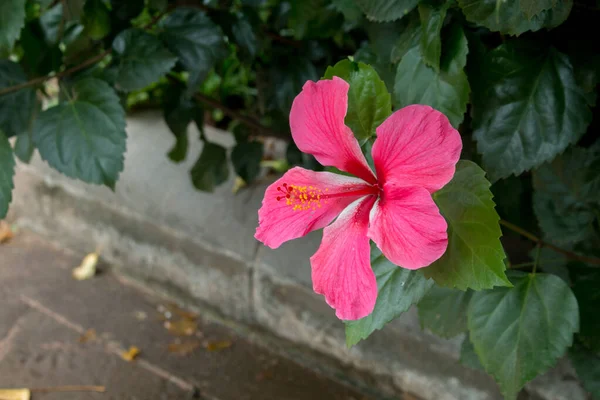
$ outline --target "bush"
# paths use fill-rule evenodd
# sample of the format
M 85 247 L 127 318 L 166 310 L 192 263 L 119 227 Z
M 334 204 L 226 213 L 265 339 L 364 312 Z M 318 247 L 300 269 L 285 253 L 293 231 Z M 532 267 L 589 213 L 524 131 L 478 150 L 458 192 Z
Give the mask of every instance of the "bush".
M 594 1 L 562 0 L 180 0 L 3 0 L 0 4 L 0 216 L 4 217 L 10 202 L 16 157 L 27 163 L 36 149 L 48 164 L 69 177 L 114 188 L 122 169 L 126 146 L 125 109 L 160 106 L 176 144 L 165 151 L 173 162 L 182 162 L 187 156 L 189 122 L 198 125 L 205 146 L 190 174 L 195 187 L 210 192 L 234 173 L 249 185 L 260 173 L 261 167 L 277 165 L 279 170 L 295 165 L 320 168 L 313 158 L 304 155 L 290 142 L 286 160 L 264 161 L 263 142 L 269 136 L 290 141 L 288 118 L 291 103 L 306 81 L 339 76 L 350 82 L 351 102 L 346 121 L 366 150 L 374 140 L 376 126 L 394 110 L 413 103 L 427 104 L 445 113 L 463 137 L 464 151 L 453 181 L 433 196 L 449 225 L 449 251 L 423 272 L 398 269 L 373 250 L 373 268 L 378 278 L 379 296 L 373 315 L 347 324 L 347 342 L 352 346 L 417 303 L 422 326 L 446 338 L 468 332 L 462 348 L 462 363 L 493 374 L 506 398 L 513 399 L 525 383 L 552 366 L 567 352 L 584 386 L 600 400 L 600 326 L 597 303 L 600 298 L 600 144 L 595 116 L 600 55 L 595 34 L 600 6 Z M 205 122 L 234 131 L 237 144 L 230 154 L 202 134 Z M 516 234 L 533 242 L 530 254 L 509 247 Z M 505 229 L 506 257 L 499 222 Z

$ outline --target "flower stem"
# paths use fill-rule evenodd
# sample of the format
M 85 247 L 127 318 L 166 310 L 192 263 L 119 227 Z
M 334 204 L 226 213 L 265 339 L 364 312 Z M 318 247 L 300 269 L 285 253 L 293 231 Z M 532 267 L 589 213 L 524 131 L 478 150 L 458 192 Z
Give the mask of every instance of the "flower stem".
M 499 223 L 503 226 L 523 236 L 536 243 L 540 247 L 547 247 L 553 250 L 558 253 L 562 254 L 571 259 L 577 260 L 586 263 L 595 265 L 600 267 L 600 258 L 584 256 L 575 253 L 567 250 L 562 249 L 550 243 L 545 242 L 535 235 L 516 225 L 510 222 L 504 220 L 500 220 Z

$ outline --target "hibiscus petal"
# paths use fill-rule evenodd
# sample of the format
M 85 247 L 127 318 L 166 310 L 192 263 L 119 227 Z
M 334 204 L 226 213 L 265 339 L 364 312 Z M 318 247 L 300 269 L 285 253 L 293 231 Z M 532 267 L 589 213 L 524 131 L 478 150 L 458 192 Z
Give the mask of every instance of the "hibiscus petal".
M 369 196 L 356 201 L 345 209 L 334 223 L 324 229 L 323 240 L 319 249 L 311 258 L 313 288 L 316 293 L 323 294 L 328 304 L 336 310 L 336 316 L 343 320 L 354 320 L 362 318 L 368 315 L 373 311 L 377 296 L 377 282 L 370 264 L 370 247 L 367 235 L 370 210 L 376 200 L 376 196 Z
M 296 167 L 287 172 L 278 180 L 267 188 L 259 213 L 259 225 L 256 231 L 255 238 L 271 248 L 278 248 L 283 242 L 303 236 L 311 231 L 325 227 L 346 207 L 355 200 L 375 190 L 372 186 L 357 178 L 326 172 L 316 172 Z
M 375 178 L 362 153 L 360 147 L 351 130 L 343 123 L 347 110 L 349 84 L 337 76 L 330 80 L 322 80 L 317 82 L 307 81 L 302 91 L 294 100 L 290 114 L 290 125 L 293 138 L 295 143 L 302 152 L 312 154 L 323 166 L 333 166 L 359 177 L 368 182 L 375 183 Z
M 377 245 L 384 255 L 393 263 L 407 269 L 416 269 L 428 266 L 442 256 L 446 250 L 448 241 L 446 221 L 441 215 L 429 192 L 423 187 L 401 187 L 393 181 L 388 181 L 384 187 L 382 195 L 371 211 L 370 224 L 368 235 Z
M 455 165 L 459 158 L 462 147 L 460 134 L 451 126 L 446 116 L 428 106 L 420 105 L 411 105 L 396 111 L 389 117 L 376 129 L 377 137 L 372 148 L 372 154 L 379 182 L 382 184 L 391 179 L 401 182 L 405 186 L 421 186 L 432 192 L 436 191 L 450 181 L 455 171 Z

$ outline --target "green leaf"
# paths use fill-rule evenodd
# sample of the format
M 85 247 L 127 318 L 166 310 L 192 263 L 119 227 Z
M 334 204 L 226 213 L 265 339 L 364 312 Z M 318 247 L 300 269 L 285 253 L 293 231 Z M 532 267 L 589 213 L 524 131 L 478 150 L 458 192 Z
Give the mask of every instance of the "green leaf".
M 9 204 L 12 200 L 13 179 L 15 166 L 15 161 L 10 143 L 4 133 L 0 129 L 0 220 L 6 216 Z
M 393 37 L 394 41 L 394 44 L 391 50 L 391 56 L 390 61 L 395 64 L 399 62 L 409 50 L 420 45 L 421 41 L 421 37 L 423 30 L 418 10 L 415 10 L 397 23 L 393 30 L 400 33 Z M 377 24 L 380 25 L 393 25 L 391 24 Z M 385 35 L 385 31 L 381 33 Z M 375 39 L 379 39 L 377 36 Z
M 168 4 L 168 0 L 148 0 L 148 7 L 153 10 L 161 12 L 165 10 L 167 8 Z
M 25 6 L 26 0 L 2 0 L 0 3 L 0 54 L 7 53 L 11 50 L 16 40 L 19 38 L 20 32 L 25 23 Z
M 486 60 L 479 70 L 485 71 L 481 87 L 485 90 L 473 94 L 473 120 L 474 134 L 487 171 L 492 180 L 513 174 L 517 175 L 552 159 L 570 144 L 575 142 L 582 136 L 591 120 L 591 115 L 582 89 L 576 84 L 572 67 L 567 57 L 556 50 L 534 42 L 510 41 L 487 53 Z
M 554 1 L 555 5 L 550 9 L 543 10 L 530 18 L 527 17 L 521 8 L 521 3 L 527 6 L 527 2 L 544 3 L 548 0 L 512 0 L 508 1 L 488 0 L 458 0 L 459 5 L 462 9 L 464 14 L 468 20 L 491 30 L 513 35 L 519 35 L 529 30 L 536 31 L 545 28 L 552 28 L 557 26 L 566 20 L 570 13 L 573 4 L 573 0 L 566 0 Z
M 188 147 L 188 134 L 187 129 L 190 122 L 195 121 L 200 132 L 203 133 L 204 125 L 204 110 L 188 97 L 184 94 L 184 88 L 179 86 L 169 86 L 165 94 L 164 113 L 165 120 L 169 128 L 176 138 L 176 142 L 174 146 L 170 151 L 168 155 L 171 160 L 175 162 L 181 162 L 186 158 Z
M 363 14 L 361 9 L 358 6 L 354 0 L 332 0 L 332 4 L 335 9 L 343 14 L 345 20 L 353 22 L 355 21 L 359 21 Z
M 534 172 L 533 181 L 535 191 L 533 197 L 534 210 L 545 238 L 555 243 L 562 244 L 574 244 L 584 240 L 594 235 L 594 228 L 593 224 L 596 216 L 593 204 L 598 201 L 600 195 L 596 189 L 600 181 L 600 154 L 590 149 L 573 147 L 550 163 L 544 164 Z
M 519 2 L 520 8 L 522 12 L 529 21 L 536 15 L 540 13 L 545 10 L 553 8 L 556 4 L 558 0 L 520 0 Z
M 439 72 L 440 61 L 442 46 L 440 34 L 443 26 L 447 11 L 451 3 L 450 1 L 439 2 L 431 1 L 423 1 L 418 7 L 422 30 L 420 45 L 421 45 L 421 52 L 423 60 L 427 65 Z
M 260 174 L 260 165 L 263 155 L 263 144 L 259 142 L 254 141 L 252 142 L 242 142 L 237 144 L 234 148 L 231 155 L 231 160 L 237 175 L 243 179 L 247 183 L 251 182 Z
M 82 18 L 82 22 L 85 28 L 85 31 L 88 36 L 94 40 L 100 40 L 110 33 L 111 28 L 110 11 L 103 0 L 87 0 L 84 9 L 84 14 Z
M 79 20 L 83 13 L 84 7 L 86 0 L 66 0 L 61 4 L 65 4 L 65 18 L 68 20 Z
M 329 38 L 338 33 L 343 23 L 343 17 L 331 7 L 329 6 L 330 0 L 292 0 L 289 15 L 289 27 L 293 30 L 294 36 L 297 40 L 315 38 Z
M 481 371 L 485 372 L 473 345 L 470 340 L 468 334 L 463 341 L 461 346 L 460 359 L 461 364 L 475 370 Z
M 593 399 L 596 400 L 600 399 L 600 356 L 594 353 L 582 346 L 573 346 L 569 353 L 569 357 L 576 372 L 585 389 L 591 394 Z
M 124 155 L 126 147 L 125 114 L 118 97 L 111 87 L 103 81 L 91 77 L 76 82 L 71 89 L 67 89 L 70 100 L 42 112 L 36 121 L 33 130 L 33 139 L 42 158 L 57 170 L 70 177 L 96 184 L 103 184 L 113 189 L 124 164 Z
M 184 68 L 190 72 L 190 86 L 194 87 L 205 79 L 208 73 L 214 66 L 217 61 L 225 57 L 227 49 L 221 29 L 210 20 L 204 13 L 197 10 L 182 8 L 178 8 L 162 21 L 160 25 L 162 29 L 160 36 L 170 50 L 177 55 Z
M 197 189 L 204 191 L 210 192 L 214 191 L 215 187 L 227 181 L 229 174 L 226 149 L 223 147 L 209 142 L 205 142 L 201 155 L 191 170 L 191 174 L 192 182 Z
M 0 127 L 8 137 L 14 136 L 26 131 L 29 127 L 31 118 L 36 106 L 36 99 L 35 90 L 31 88 L 25 88 L 14 92 L 0 96 Z M 27 78 L 19 65 L 11 61 L 5 60 L 0 60 L 0 90 L 9 87 L 27 82 Z
M 600 301 L 600 271 L 596 268 L 585 268 L 579 269 L 577 275 L 574 277 L 573 290 L 579 304 L 579 308 L 581 327 L 579 339 L 583 342 L 595 352 L 600 352 L 600 320 L 598 317 L 598 305 Z
M 26 24 L 21 33 L 21 37 L 19 42 L 23 50 L 23 56 L 20 62 L 29 75 L 41 76 L 46 75 L 53 71 L 59 71 L 63 63 L 61 50 L 57 44 L 49 44 L 45 37 L 44 33 L 37 20 Z
M 571 345 L 573 341 L 573 334 L 578 331 L 579 319 L 577 300 L 566 283 L 554 275 L 515 273 L 511 273 L 512 288 L 496 288 L 492 290 L 474 293 L 468 312 L 468 322 L 471 340 L 480 359 L 487 372 L 494 376 L 507 400 L 515 399 L 520 389 L 529 381 L 552 367 Z
M 377 302 L 373 311 L 369 316 L 356 321 L 346 321 L 346 342 L 349 347 L 368 337 L 376 330 L 382 329 L 385 325 L 406 311 L 414 304 L 418 303 L 432 286 L 433 282 L 427 279 L 418 271 L 404 269 L 393 264 L 383 256 L 376 246 L 371 245 L 371 265 L 376 276 L 378 288 Z
M 236 19 L 231 28 L 232 30 L 233 37 L 238 45 L 251 57 L 255 57 L 257 50 L 257 39 L 251 24 L 248 19 L 242 13 L 236 17 Z
M 345 122 L 352 130 L 355 136 L 361 144 L 376 135 L 376 129 L 391 113 L 391 97 L 384 83 L 379 77 L 376 71 L 370 66 L 362 63 L 358 63 L 348 60 L 342 60 L 332 67 L 328 67 L 324 75 L 324 79 L 332 79 L 333 76 L 337 76 L 349 83 L 350 87 L 348 94 L 348 111 L 345 118 Z
M 441 258 L 423 270 L 426 277 L 433 278 L 439 286 L 455 287 L 461 290 L 469 288 L 476 290 L 488 289 L 494 286 L 511 286 L 505 275 L 504 251 L 500 241 L 501 231 L 499 225 L 499 217 L 495 210 L 489 183 L 485 177 L 485 172 L 473 162 L 461 160 L 457 165 L 456 172 L 452 180 L 444 187 L 433 195 L 435 201 L 448 224 L 448 248 Z
M 447 36 L 447 40 L 444 46 L 447 50 L 442 58 L 439 74 L 426 64 L 418 47 L 414 47 L 405 54 L 398 65 L 394 90 L 395 103 L 396 107 L 404 107 L 411 104 L 426 104 L 440 111 L 446 115 L 454 127 L 458 127 L 463 120 L 469 96 L 469 84 L 464 69 L 466 62 L 468 50 L 466 37 L 459 25 L 454 25 Z
M 418 311 L 422 329 L 426 328 L 436 334 L 445 338 L 451 338 L 467 330 L 467 318 L 466 311 L 472 296 L 473 292 L 469 290 L 464 291 L 442 287 L 434 285 L 418 304 Z
M 29 163 L 33 154 L 35 147 L 30 132 L 25 132 L 18 135 L 13 149 L 14 153 L 21 161 L 25 163 Z
M 391 21 L 401 18 L 415 8 L 420 0 L 356 0 L 357 3 L 369 20 L 380 22 Z
M 285 113 L 288 114 L 294 99 L 301 91 L 306 81 L 311 80 L 316 80 L 319 76 L 313 63 L 308 59 L 304 57 L 292 56 L 286 54 L 286 57 L 279 55 L 281 61 L 277 64 L 273 64 L 269 71 L 269 83 L 267 89 L 268 97 L 272 102 L 271 108 L 276 108 Z
M 154 36 L 136 28 L 132 28 L 121 32 L 114 40 L 112 46 L 115 54 L 119 56 L 118 61 L 118 77 L 116 82 L 119 87 L 126 91 L 139 90 L 153 83 L 165 74 L 175 65 L 177 58 L 163 46 L 161 42 Z

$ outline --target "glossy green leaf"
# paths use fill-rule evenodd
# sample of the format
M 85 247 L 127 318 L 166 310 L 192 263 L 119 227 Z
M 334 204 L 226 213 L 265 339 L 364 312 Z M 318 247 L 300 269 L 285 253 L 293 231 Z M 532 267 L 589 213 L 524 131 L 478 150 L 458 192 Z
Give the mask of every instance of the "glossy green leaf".
M 472 369 L 485 372 L 473 345 L 470 340 L 468 334 L 463 341 L 461 346 L 460 357 L 460 363 L 465 366 Z
M 194 9 L 178 8 L 164 19 L 160 25 L 162 31 L 160 35 L 171 52 L 178 56 L 180 62 L 190 73 L 190 85 L 194 86 L 203 81 L 210 70 L 214 67 L 215 63 L 226 55 L 226 46 L 221 29 L 216 25 L 202 12 Z
M 193 120 L 202 134 L 204 130 L 204 110 L 184 93 L 184 88 L 179 86 L 170 86 L 165 93 L 165 101 L 163 107 L 164 118 L 169 128 L 175 137 L 176 141 L 174 146 L 168 154 L 169 158 L 175 162 L 181 162 L 186 158 L 188 149 L 188 126 Z
M 391 104 L 391 97 L 384 83 L 379 77 L 377 73 L 372 67 L 362 63 L 358 63 L 348 60 L 344 60 L 339 62 L 334 66 L 327 69 L 324 76 L 325 79 L 332 79 L 333 75 L 339 77 L 349 83 L 350 87 L 348 94 L 348 111 L 345 118 L 345 123 L 349 126 L 360 143 L 363 143 L 376 135 L 376 128 L 392 113 Z
M 43 111 L 38 117 L 33 128 L 33 140 L 42 158 L 54 168 L 66 175 L 89 183 L 103 184 L 113 189 L 124 164 L 124 155 L 126 147 L 125 113 L 114 90 L 102 80 L 88 78 L 76 82 L 72 88 L 64 88 L 69 100 Z
M 233 149 L 231 155 L 231 160 L 237 175 L 243 179 L 247 183 L 251 182 L 260 174 L 260 162 L 262 161 L 264 144 L 262 143 L 254 141 L 252 142 L 242 142 L 237 144 Z
M 399 108 L 412 104 L 426 104 L 440 111 L 446 115 L 454 127 L 458 127 L 463 120 L 469 98 L 469 84 L 464 69 L 466 62 L 468 50 L 467 40 L 459 25 L 454 25 L 448 34 L 445 44 L 445 53 L 442 59 L 439 73 L 425 63 L 419 47 L 414 47 L 405 54 L 398 65 L 394 90 L 395 105 Z
M 600 183 L 600 154 L 590 149 L 574 147 L 558 157 L 550 163 L 544 164 L 534 172 L 533 178 L 534 190 L 534 210 L 545 238 L 557 244 L 574 244 L 588 238 L 594 234 L 594 228 L 593 224 L 596 216 L 593 204 L 600 200 L 600 194 L 597 190 Z
M 445 1 L 441 2 L 428 0 L 420 3 L 418 7 L 422 30 L 421 38 L 420 42 L 422 58 L 425 63 L 439 72 L 441 52 L 442 52 L 442 43 L 440 34 L 443 26 L 447 11 L 451 3 L 450 1 Z
M 190 172 L 192 181 L 195 187 L 199 190 L 210 192 L 214 191 L 215 187 L 227 181 L 229 175 L 229 171 L 227 159 L 227 153 L 225 148 L 216 144 L 205 142 L 200 156 Z
M 399 32 L 391 37 L 394 40 L 394 44 L 391 50 L 391 56 L 390 61 L 395 64 L 401 61 L 401 60 L 408 51 L 420 45 L 421 41 L 421 37 L 423 30 L 418 10 L 415 10 L 401 20 L 395 23 L 393 31 Z
M 528 274 L 515 272 L 511 274 L 512 288 L 499 288 L 475 293 L 470 304 L 468 315 L 468 322 L 471 340 L 485 370 L 495 378 L 507 400 L 514 400 L 524 384 L 552 367 L 573 343 L 573 334 L 579 330 L 579 316 L 577 300 L 566 283 L 554 275 L 540 274 Z
M 466 311 L 474 291 L 469 290 L 465 291 L 441 287 L 434 285 L 422 299 L 418 304 L 418 310 L 420 322 L 423 329 L 427 328 L 434 333 L 445 338 L 451 338 L 467 330 L 467 316 Z
M 369 20 L 380 22 L 391 21 L 402 18 L 416 7 L 419 1 L 417 0 L 356 0 L 357 3 Z
M 569 15 L 573 4 L 573 0 L 565 0 L 555 1 L 552 8 L 543 10 L 530 18 L 523 12 L 521 5 L 523 3 L 526 8 L 530 2 L 545 4 L 547 0 L 509 0 L 505 1 L 489 0 L 458 0 L 459 5 L 468 20 L 491 30 L 514 35 L 519 35 L 529 30 L 536 31 L 545 28 L 553 28 L 559 25 L 565 21 Z M 539 7 L 534 6 L 530 11 L 536 11 Z
M 594 353 L 588 349 L 580 345 L 576 346 L 573 346 L 569 352 L 569 358 L 578 376 L 584 387 L 592 396 L 592 400 L 600 400 L 600 355 Z
M 418 303 L 432 286 L 433 282 L 427 279 L 418 271 L 404 269 L 393 264 L 383 256 L 376 246 L 372 244 L 371 248 L 371 265 L 377 278 L 378 292 L 377 301 L 373 312 L 368 316 L 356 321 L 346 321 L 346 342 L 348 346 L 356 345 L 360 340 L 368 338 L 374 331 L 380 329 L 406 311 L 414 304 Z
M 25 88 L 0 96 L 0 127 L 4 132 L 4 134 L 10 137 L 19 134 L 28 130 L 36 104 L 35 90 L 31 88 Z M 5 60 L 0 60 L 0 89 L 2 89 L 27 82 L 27 78 L 19 65 L 11 61 Z
M 288 114 L 294 99 L 302 89 L 303 85 L 309 80 L 316 80 L 319 76 L 313 63 L 305 57 L 291 56 L 287 54 L 278 55 L 282 60 L 281 64 L 273 65 L 269 72 L 268 80 L 269 84 L 267 89 L 268 97 L 272 102 L 270 107 L 276 108 Z
M 10 143 L 0 128 L 0 220 L 6 216 L 8 209 L 8 207 L 12 199 L 13 179 L 15 166 L 15 162 L 12 149 Z
M 492 180 L 513 174 L 517 175 L 552 159 L 581 137 L 591 120 L 591 115 L 582 89 L 576 84 L 572 67 L 567 57 L 556 50 L 534 42 L 510 41 L 487 54 L 485 63 L 479 69 L 484 73 L 481 92 L 473 93 L 473 119 L 474 135 L 486 169 Z
M 154 36 L 139 29 L 132 28 L 122 32 L 115 38 L 112 46 L 115 54 L 118 55 L 118 75 L 116 83 L 122 89 L 126 91 L 139 90 L 153 83 L 169 71 L 175 65 L 177 58 L 163 46 L 161 42 Z
M 2 0 L 0 3 L 0 54 L 7 52 L 11 50 L 16 40 L 19 38 L 20 32 L 25 23 L 25 6 L 26 0 Z
M 448 248 L 441 258 L 423 270 L 426 277 L 433 278 L 438 285 L 463 290 L 470 288 L 476 290 L 488 289 L 497 286 L 510 286 L 509 282 L 505 275 L 504 252 L 500 239 L 502 233 L 499 226 L 499 217 L 495 210 L 489 183 L 485 177 L 485 172 L 473 162 L 460 160 L 453 179 L 433 196 L 435 201 L 448 224 Z

